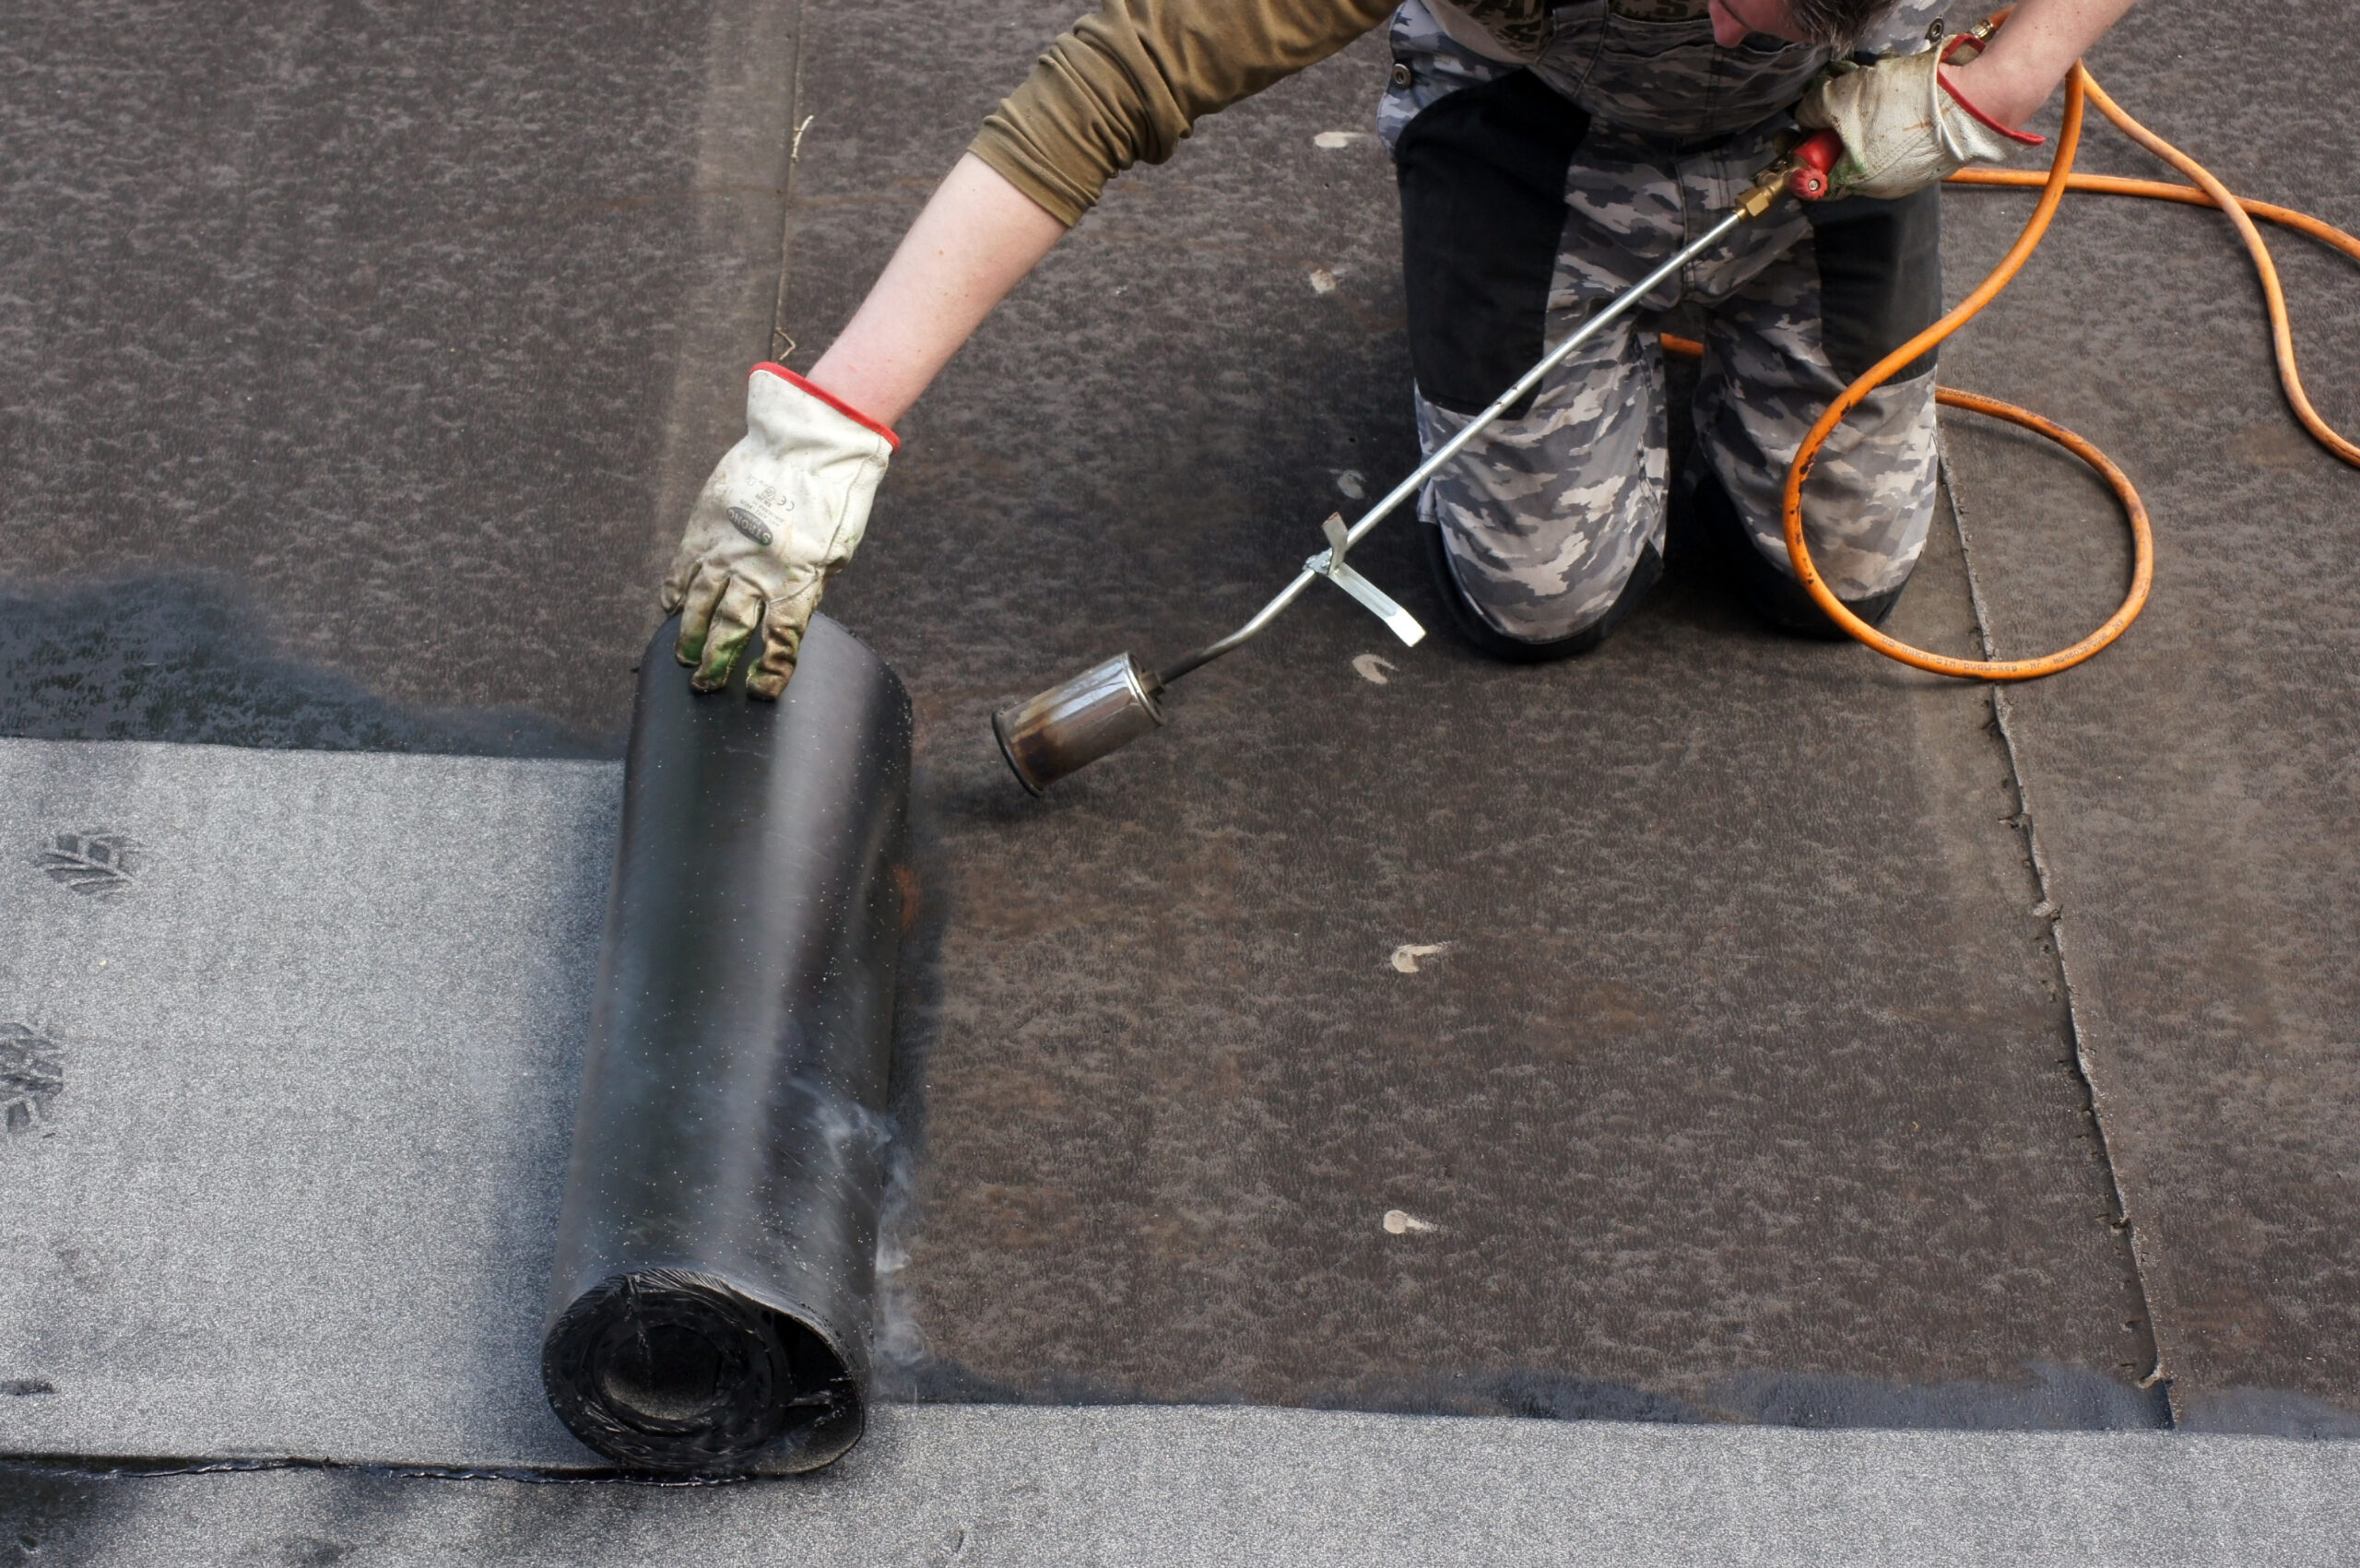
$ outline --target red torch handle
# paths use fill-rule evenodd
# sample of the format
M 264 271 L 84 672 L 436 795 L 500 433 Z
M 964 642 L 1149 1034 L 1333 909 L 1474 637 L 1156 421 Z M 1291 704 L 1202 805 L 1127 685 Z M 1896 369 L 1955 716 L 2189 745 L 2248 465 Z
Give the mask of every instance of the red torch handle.
M 1817 132 L 1800 144 L 1791 154 L 1794 166 L 1788 177 L 1788 189 L 1801 200 L 1813 201 L 1825 197 L 1832 186 L 1830 171 L 1844 154 L 1844 145 L 1837 132 L 1830 129 Z

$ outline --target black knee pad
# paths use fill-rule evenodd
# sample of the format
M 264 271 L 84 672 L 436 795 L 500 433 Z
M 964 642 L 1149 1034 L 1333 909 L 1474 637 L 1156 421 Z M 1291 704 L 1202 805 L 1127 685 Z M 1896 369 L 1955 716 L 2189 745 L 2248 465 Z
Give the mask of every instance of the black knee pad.
M 1939 187 L 1931 186 L 1896 201 L 1858 197 L 1805 205 L 1812 230 L 1820 289 L 1822 348 L 1836 371 L 1849 383 L 1932 324 L 1943 313 Z M 1929 350 L 1894 373 L 1894 382 L 1914 378 L 1936 368 L 1936 351 Z
M 1690 519 L 1695 534 L 1709 553 L 1729 572 L 1752 609 L 1766 622 L 1790 634 L 1826 641 L 1844 641 L 1849 637 L 1797 582 L 1765 559 L 1754 543 L 1719 477 L 1707 467 L 1696 482 L 1690 503 Z M 1891 590 L 1855 599 L 1838 599 L 1847 610 L 1872 627 L 1882 626 L 1907 586 L 1907 577 Z
M 1478 413 L 1542 357 L 1550 291 L 1566 219 L 1564 187 L 1568 167 L 1589 125 L 1588 117 L 1528 71 L 1517 72 L 1458 90 L 1431 104 L 1404 128 L 1394 148 L 1401 203 L 1405 293 L 1412 365 L 1419 390 L 1434 406 L 1460 414 Z M 1530 398 L 1507 416 L 1521 419 Z
M 1421 521 L 1417 526 L 1424 536 L 1429 562 L 1454 627 L 1468 643 L 1488 657 L 1510 663 L 1537 665 L 1585 654 L 1601 645 L 1662 576 L 1662 556 L 1652 543 L 1644 547 L 1627 583 L 1605 615 L 1587 628 L 1561 639 L 1532 641 L 1509 636 L 1493 628 L 1469 599 L 1457 581 L 1440 526 Z

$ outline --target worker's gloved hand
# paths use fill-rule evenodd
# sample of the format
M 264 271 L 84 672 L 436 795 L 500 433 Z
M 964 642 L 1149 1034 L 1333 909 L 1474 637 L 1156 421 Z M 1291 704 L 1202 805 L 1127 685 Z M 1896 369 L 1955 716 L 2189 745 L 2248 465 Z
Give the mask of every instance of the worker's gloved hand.
M 2017 147 L 2040 145 L 2045 138 L 2004 128 L 1972 104 L 1940 73 L 1942 64 L 1961 65 L 1981 47 L 1971 35 L 1960 35 L 1945 48 L 1885 58 L 1865 67 L 1843 61 L 1814 83 L 1796 109 L 1796 117 L 1805 127 L 1835 129 L 1845 144 L 1846 156 L 1832 171 L 1838 195 L 1893 199 L 1907 195 L 1971 164 L 2003 162 Z
M 683 614 L 675 656 L 696 669 L 690 683 L 699 690 L 720 690 L 759 624 L 763 646 L 745 682 L 750 695 L 775 699 L 792 676 L 806 627 L 829 580 L 849 560 L 863 535 L 874 493 L 898 442 L 891 432 L 781 366 L 765 363 L 749 376 L 747 435 L 722 458 L 697 501 L 660 596 L 664 609 Z

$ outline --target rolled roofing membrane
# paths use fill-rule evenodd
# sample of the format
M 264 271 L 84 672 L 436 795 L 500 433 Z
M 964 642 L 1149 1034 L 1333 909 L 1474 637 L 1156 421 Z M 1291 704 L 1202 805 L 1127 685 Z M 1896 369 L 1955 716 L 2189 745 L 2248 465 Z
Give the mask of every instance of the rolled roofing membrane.
M 672 655 L 677 619 L 661 628 L 643 661 L 589 1049 L 559 1238 L 541 1371 L 552 1409 L 580 1439 L 625 1466 L 690 1472 L 819 1468 L 846 1452 L 863 1432 L 902 890 L 895 873 L 908 797 L 911 705 L 892 670 L 833 621 L 815 617 L 782 701 L 748 700 L 741 685 L 699 696 Z

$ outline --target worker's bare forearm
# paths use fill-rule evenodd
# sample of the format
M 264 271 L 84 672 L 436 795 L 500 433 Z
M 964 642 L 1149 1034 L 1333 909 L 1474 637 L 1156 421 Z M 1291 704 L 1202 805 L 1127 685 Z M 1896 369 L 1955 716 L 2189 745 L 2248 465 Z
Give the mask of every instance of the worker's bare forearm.
M 2008 127 L 2019 127 L 2045 104 L 2080 56 L 2130 8 L 2136 0 L 2020 0 L 2009 20 L 1980 56 L 1944 73 L 1976 107 Z
M 963 157 L 934 194 L 847 326 L 812 369 L 808 379 L 877 421 L 895 425 L 997 304 L 1021 280 L 1066 231 L 1065 226 L 973 154 Z

